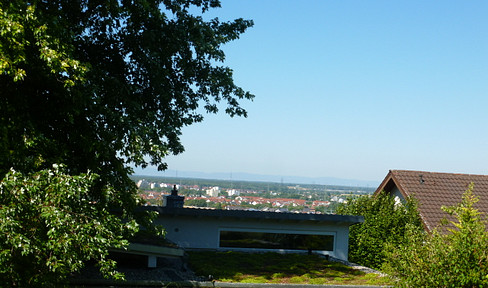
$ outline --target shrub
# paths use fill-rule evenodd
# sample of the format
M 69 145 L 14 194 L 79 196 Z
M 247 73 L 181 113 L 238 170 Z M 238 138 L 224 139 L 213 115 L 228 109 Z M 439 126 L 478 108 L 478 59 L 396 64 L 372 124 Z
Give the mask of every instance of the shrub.
M 73 176 L 67 175 L 63 168 L 55 165 L 52 169 L 48 169 L 28 175 L 11 170 L 0 182 L 0 252 L 0 286 L 11 287 L 57 287 L 69 273 L 75 272 L 82 268 L 85 261 L 94 260 L 99 266 L 102 274 L 122 279 L 123 275 L 115 271 L 115 262 L 107 258 L 109 248 L 123 248 L 129 244 L 123 237 L 134 233 L 139 229 L 135 221 L 123 221 L 118 217 L 108 212 L 108 207 L 99 201 L 92 201 L 89 192 L 96 183 L 97 175 L 90 173 Z M 102 195 L 108 199 L 113 191 L 107 187 Z
M 386 251 L 387 261 L 385 265 L 385 271 L 397 279 L 399 287 L 486 287 L 488 283 L 488 235 L 486 231 L 486 221 L 482 214 L 472 206 L 479 200 L 472 192 L 474 185 L 470 185 L 469 189 L 464 193 L 461 203 L 452 207 L 443 207 L 444 211 L 454 216 L 456 220 L 450 222 L 453 226 L 441 227 L 446 229 L 436 229 L 429 235 L 410 228 L 407 234 L 406 241 L 397 247 L 389 245 Z
M 354 225 L 350 227 L 349 246 L 349 260 L 358 264 L 377 269 L 380 269 L 385 259 L 384 250 L 387 243 L 398 245 L 403 242 L 407 225 L 412 225 L 418 229 L 422 229 L 421 221 L 417 211 L 417 203 L 412 199 L 408 199 L 404 204 L 397 203 L 394 198 L 384 192 L 382 192 L 375 196 L 362 196 L 354 199 L 350 199 L 345 203 L 340 205 L 337 210 L 337 214 L 348 215 L 362 215 L 365 219 L 364 223 Z

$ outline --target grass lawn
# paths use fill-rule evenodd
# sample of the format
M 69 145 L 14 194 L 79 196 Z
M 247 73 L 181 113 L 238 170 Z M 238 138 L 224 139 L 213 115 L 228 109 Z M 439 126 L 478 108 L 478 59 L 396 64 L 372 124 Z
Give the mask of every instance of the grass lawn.
M 323 257 L 317 255 L 295 254 L 261 253 L 219 252 L 188 252 L 190 266 L 197 275 L 204 276 L 212 275 L 214 280 L 224 282 L 257 283 L 277 283 L 310 284 L 379 285 L 386 285 L 391 284 L 386 277 L 381 277 L 376 274 L 368 274 L 351 268 L 340 263 L 328 261 Z

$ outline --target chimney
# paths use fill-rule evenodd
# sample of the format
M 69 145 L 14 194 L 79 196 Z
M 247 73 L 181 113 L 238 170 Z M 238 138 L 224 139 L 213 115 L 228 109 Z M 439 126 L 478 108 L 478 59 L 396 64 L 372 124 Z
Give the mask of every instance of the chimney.
M 184 202 L 184 196 L 179 196 L 178 194 L 178 190 L 176 189 L 176 185 L 174 185 L 174 187 L 172 191 L 171 190 L 171 195 L 164 195 L 163 198 L 163 207 L 174 208 L 183 208 Z

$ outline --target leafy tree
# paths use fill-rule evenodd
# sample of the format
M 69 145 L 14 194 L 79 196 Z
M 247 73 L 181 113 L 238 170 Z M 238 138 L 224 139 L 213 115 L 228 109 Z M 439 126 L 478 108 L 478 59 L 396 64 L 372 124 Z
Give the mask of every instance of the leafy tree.
M 389 245 L 386 253 L 387 257 L 385 269 L 390 275 L 399 281 L 397 286 L 404 287 L 486 287 L 488 283 L 488 232 L 486 232 L 486 218 L 473 206 L 479 199 L 472 193 L 473 185 L 471 184 L 467 191 L 463 195 L 462 200 L 457 206 L 441 208 L 454 217 L 455 221 L 450 221 L 451 226 L 441 226 L 430 234 L 422 233 L 416 230 L 410 230 L 405 236 L 406 241 L 399 246 Z
M 217 113 L 221 101 L 226 103 L 225 112 L 232 116 L 246 116 L 246 112 L 238 102 L 243 99 L 252 99 L 253 95 L 234 84 L 231 69 L 220 64 L 226 58 L 220 46 L 236 38 L 254 23 L 241 19 L 225 22 L 214 19 L 206 21 L 202 15 L 210 9 L 221 6 L 218 0 L 99 0 L 54 0 L 50 1 L 0 0 L 0 178 L 4 177 L 0 210 L 2 225 L 25 231 L 48 232 L 52 235 L 65 229 L 62 219 L 69 216 L 72 210 L 85 217 L 86 225 L 114 231 L 114 235 L 98 234 L 107 244 L 136 231 L 96 210 L 101 209 L 111 215 L 130 222 L 134 219 L 133 210 L 138 204 L 136 186 L 129 177 L 132 165 L 138 166 L 157 165 L 159 169 L 165 169 L 164 156 L 181 153 L 184 149 L 180 140 L 181 128 L 203 120 L 203 112 Z M 46 225 L 39 219 L 15 218 L 7 215 L 20 198 L 13 196 L 25 190 L 27 183 L 34 181 L 28 200 L 45 195 L 56 197 L 50 189 L 70 190 L 72 188 L 34 182 L 42 175 L 52 173 L 53 164 L 63 164 L 63 183 L 73 183 L 75 177 L 90 178 L 89 185 L 81 185 L 79 189 L 86 189 L 85 194 L 71 198 L 63 208 L 48 217 L 56 217 L 47 229 L 36 225 Z M 59 258 L 54 266 L 57 272 L 68 272 L 63 267 L 80 268 L 76 259 L 101 258 L 108 245 L 101 245 L 96 241 L 88 241 L 83 253 L 73 252 L 72 259 Z M 29 253 L 19 250 L 21 255 L 32 255 L 31 260 L 50 267 L 48 255 L 57 248 L 30 241 Z M 24 240 L 9 238 L 24 232 L 13 232 L 6 235 L 1 243 L 3 256 L 12 244 L 25 245 Z M 0 262 L 2 275 L 16 277 L 9 269 L 20 265 L 9 266 L 16 258 Z M 89 230 L 69 230 L 80 238 Z M 76 242 L 66 241 L 65 247 L 74 246 Z M 42 206 L 45 198 L 30 208 Z
M 103 201 L 94 202 L 90 201 L 90 191 L 95 188 L 97 175 L 90 173 L 73 176 L 67 175 L 62 167 L 56 166 L 30 175 L 24 175 L 13 170 L 9 171 L 0 184 L 0 220 L 0 268 L 1 286 L 9 287 L 48 286 L 55 286 L 66 277 L 68 273 L 76 271 L 82 267 L 85 260 L 96 259 L 102 271 L 107 275 L 122 278 L 121 274 L 114 271 L 115 263 L 107 258 L 109 248 L 122 248 L 128 244 L 123 236 L 137 231 L 138 225 L 134 220 L 124 221 L 115 215 L 109 213 L 106 205 Z M 102 197 L 111 198 L 115 191 L 107 187 L 101 191 Z
M 161 169 L 166 168 L 163 158 L 170 153 L 177 154 L 184 150 L 179 138 L 182 127 L 203 120 L 201 105 L 208 112 L 218 112 L 217 102 L 223 100 L 227 102 L 226 112 L 232 116 L 246 116 L 246 111 L 239 106 L 238 99 L 253 99 L 252 95 L 234 84 L 231 69 L 214 64 L 225 59 L 221 45 L 238 38 L 253 22 L 240 19 L 222 24 L 217 18 L 207 22 L 189 12 L 190 6 L 195 5 L 203 12 L 220 5 L 218 0 L 200 0 L 78 1 L 74 3 L 68 0 L 46 1 L 0 1 L 0 83 L 1 87 L 0 126 L 1 131 L 0 158 L 0 172 L 6 173 L 11 167 L 28 171 L 51 167 L 52 163 L 65 163 L 72 174 L 85 172 L 90 169 L 99 173 L 102 179 L 110 183 L 132 186 L 127 176 L 128 169 L 125 164 L 134 164 L 138 166 L 157 165 Z
M 347 203 L 343 203 L 337 209 L 335 213 L 345 215 L 360 215 L 365 217 L 364 223 L 357 224 L 350 227 L 349 248 L 349 260 L 351 261 L 371 268 L 380 269 L 385 260 L 384 250 L 387 243 L 394 245 L 400 245 L 404 240 L 404 236 L 409 226 L 415 227 L 418 229 L 422 229 L 421 221 L 417 211 L 417 207 L 416 202 L 412 199 L 407 199 L 406 203 L 397 203 L 394 198 L 385 192 L 381 192 L 375 196 L 362 196 L 352 199 L 348 199 Z

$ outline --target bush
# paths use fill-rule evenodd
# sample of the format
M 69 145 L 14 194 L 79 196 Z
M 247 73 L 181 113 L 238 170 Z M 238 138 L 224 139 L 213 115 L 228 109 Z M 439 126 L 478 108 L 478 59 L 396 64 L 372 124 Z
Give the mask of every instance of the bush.
M 107 277 L 122 278 L 123 275 L 115 271 L 115 263 L 107 258 L 108 248 L 123 248 L 129 244 L 123 237 L 134 233 L 139 229 L 135 221 L 124 221 L 108 212 L 108 208 L 100 202 L 91 200 L 89 192 L 96 183 L 97 175 L 90 173 L 73 176 L 67 175 L 61 167 L 55 166 L 53 168 L 27 175 L 11 170 L 0 182 L 0 243 L 0 287 L 58 287 L 68 274 L 77 271 L 83 267 L 85 261 L 94 260 L 98 263 L 101 272 Z M 103 196 L 109 198 L 113 190 L 106 188 Z
M 376 269 L 380 269 L 385 260 L 384 249 L 387 243 L 394 245 L 398 245 L 403 243 L 407 225 L 411 225 L 417 229 L 422 229 L 421 219 L 418 214 L 416 202 L 412 199 L 407 199 L 406 203 L 397 203 L 393 197 L 384 192 L 382 192 L 375 196 L 363 196 L 352 199 L 348 199 L 347 203 L 341 204 L 337 209 L 337 214 L 348 215 L 360 215 L 365 217 L 364 223 L 354 225 L 350 227 L 349 240 L 349 260 L 358 264 Z
M 452 207 L 443 207 L 444 211 L 454 216 L 456 220 L 449 222 L 451 226 L 442 226 L 434 230 L 432 234 L 420 233 L 416 230 L 410 229 L 405 237 L 406 241 L 399 246 L 389 245 L 386 250 L 387 260 L 385 266 L 385 271 L 398 280 L 398 286 L 403 287 L 486 287 L 488 283 L 488 235 L 486 231 L 486 221 L 483 215 L 472 206 L 479 200 L 472 192 L 474 185 L 470 185 L 469 189 L 464 193 L 461 203 Z

